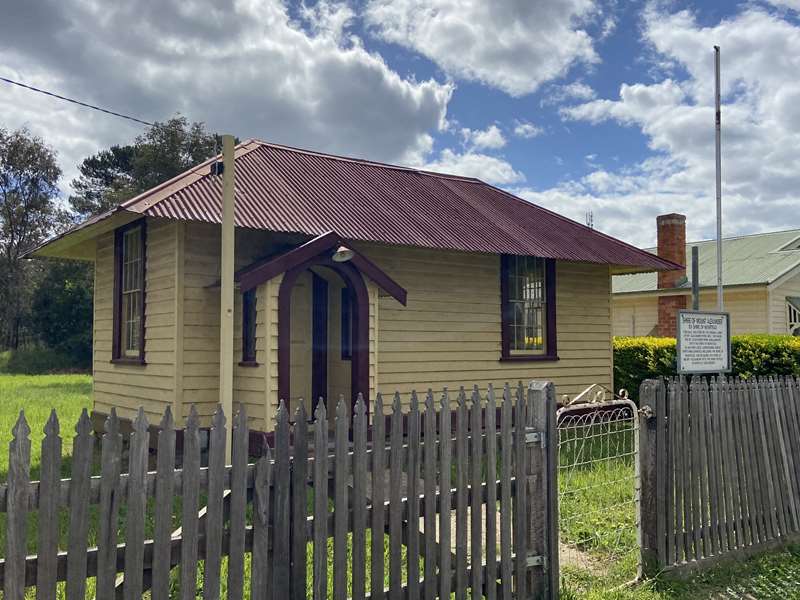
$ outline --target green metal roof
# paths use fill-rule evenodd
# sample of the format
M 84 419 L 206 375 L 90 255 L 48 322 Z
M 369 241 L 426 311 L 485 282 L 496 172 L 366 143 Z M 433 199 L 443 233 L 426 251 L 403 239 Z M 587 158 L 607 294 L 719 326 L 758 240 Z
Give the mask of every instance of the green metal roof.
M 723 281 L 725 286 L 769 284 L 790 270 L 800 265 L 800 229 L 758 234 L 723 239 Z M 679 287 L 691 289 L 691 246 L 699 246 L 699 261 L 700 287 L 716 287 L 716 241 L 710 240 L 686 244 L 687 264 L 687 280 Z M 628 293 L 657 291 L 657 276 L 655 272 L 613 276 L 612 293 Z M 656 253 L 656 248 L 647 248 L 647 252 Z

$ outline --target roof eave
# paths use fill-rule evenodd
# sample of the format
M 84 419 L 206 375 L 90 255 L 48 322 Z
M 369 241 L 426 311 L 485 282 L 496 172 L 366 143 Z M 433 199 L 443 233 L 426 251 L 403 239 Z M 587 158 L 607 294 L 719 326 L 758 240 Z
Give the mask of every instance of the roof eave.
M 89 219 L 61 233 L 51 237 L 32 249 L 23 254 L 23 258 L 61 258 L 94 261 L 94 255 L 85 251 L 85 244 L 98 236 L 113 230 L 120 226 L 140 218 L 141 214 L 125 210 L 119 206 L 111 210 Z

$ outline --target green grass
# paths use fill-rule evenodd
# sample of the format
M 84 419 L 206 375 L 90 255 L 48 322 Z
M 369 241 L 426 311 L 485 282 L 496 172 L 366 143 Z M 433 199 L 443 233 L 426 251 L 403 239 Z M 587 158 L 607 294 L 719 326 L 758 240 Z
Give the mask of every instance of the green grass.
M 24 409 L 26 419 L 31 429 L 31 473 L 34 478 L 39 477 L 40 447 L 43 436 L 43 429 L 52 409 L 56 409 L 60 422 L 65 457 L 71 455 L 74 427 L 83 408 L 91 408 L 91 377 L 87 375 L 0 375 L 0 479 L 5 480 L 8 467 L 8 444 L 11 440 L 11 431 L 18 418 L 20 411 Z M 69 462 L 65 461 L 63 472 L 66 477 L 69 472 Z
M 662 576 L 635 586 L 613 590 L 604 590 L 599 587 L 591 588 L 591 580 L 584 582 L 584 590 L 573 584 L 562 585 L 562 600 L 584 599 L 589 600 L 682 600 L 717 599 L 779 600 L 800 598 L 800 547 L 791 547 L 783 551 L 765 554 L 745 561 L 733 561 L 727 565 L 706 571 L 684 579 L 676 579 Z

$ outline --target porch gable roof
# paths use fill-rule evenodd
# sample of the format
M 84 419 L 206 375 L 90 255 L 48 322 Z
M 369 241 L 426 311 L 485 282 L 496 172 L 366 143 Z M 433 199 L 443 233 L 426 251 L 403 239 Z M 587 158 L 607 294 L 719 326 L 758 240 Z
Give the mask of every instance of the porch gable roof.
M 387 274 L 381 268 L 355 249 L 348 245 L 342 236 L 335 232 L 329 231 L 312 239 L 297 247 L 265 260 L 258 261 L 236 272 L 235 279 L 239 282 L 242 293 L 250 290 L 280 274 L 309 262 L 322 255 L 341 246 L 345 246 L 352 251 L 354 256 L 348 261 L 362 273 L 370 278 L 380 287 L 404 306 L 407 302 L 407 291 Z

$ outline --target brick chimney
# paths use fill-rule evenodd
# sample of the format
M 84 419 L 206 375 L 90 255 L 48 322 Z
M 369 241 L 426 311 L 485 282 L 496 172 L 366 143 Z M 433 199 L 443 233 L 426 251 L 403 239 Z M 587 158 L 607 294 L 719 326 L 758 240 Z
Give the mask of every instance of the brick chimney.
M 657 256 L 685 266 L 683 268 L 670 271 L 658 271 L 658 289 L 673 289 L 683 282 L 686 276 L 686 248 L 685 215 L 671 213 L 657 217 Z M 663 295 L 658 297 L 658 317 L 657 334 L 661 337 L 675 337 L 677 333 L 677 311 L 687 308 L 687 295 Z

